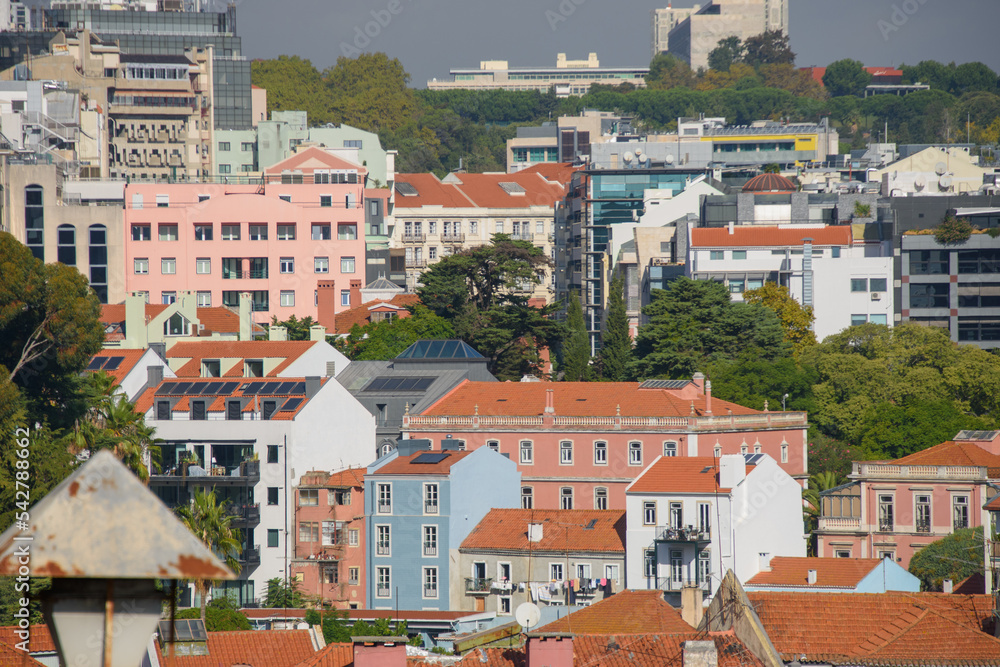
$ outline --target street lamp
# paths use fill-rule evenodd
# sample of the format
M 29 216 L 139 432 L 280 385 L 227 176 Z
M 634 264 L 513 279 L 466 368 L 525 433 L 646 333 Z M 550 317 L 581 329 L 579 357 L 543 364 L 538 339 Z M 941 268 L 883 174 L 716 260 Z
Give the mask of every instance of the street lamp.
M 0 536 L 0 576 L 52 576 L 53 584 L 42 600 L 43 611 L 64 667 L 133 667 L 139 665 L 159 619 L 163 594 L 156 590 L 156 579 L 235 579 L 235 575 L 202 543 L 109 451 L 100 451 L 30 509 L 23 524 L 20 519 Z
M 786 411 L 786 401 L 790 394 L 786 393 L 785 393 L 782 398 L 782 407 L 783 411 Z

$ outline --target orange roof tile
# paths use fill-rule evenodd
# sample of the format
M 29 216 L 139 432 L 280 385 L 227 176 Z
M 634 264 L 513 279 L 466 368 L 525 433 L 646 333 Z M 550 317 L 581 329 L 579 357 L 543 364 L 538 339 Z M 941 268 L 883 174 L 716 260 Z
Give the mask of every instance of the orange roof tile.
M 857 647 L 851 661 L 857 664 L 878 666 L 887 665 L 907 665 L 1000 664 L 1000 640 L 977 629 L 970 628 L 945 617 L 933 609 L 915 609 L 904 613 L 866 639 Z
M 582 168 L 582 166 L 573 167 L 572 163 L 538 163 L 530 167 L 522 170 L 517 173 L 528 173 L 532 172 L 539 173 L 547 180 L 565 185 L 571 182 L 574 173 Z
M 566 382 L 496 383 L 465 381 L 421 413 L 425 415 L 471 416 L 478 410 L 479 415 L 532 416 L 543 415 L 546 404 L 546 391 L 552 390 L 555 414 L 565 416 L 636 416 L 649 417 L 690 416 L 693 403 L 695 416 L 705 416 L 706 398 L 690 384 L 684 390 L 640 389 L 636 382 Z M 730 410 L 737 415 L 762 414 L 755 410 L 717 399 L 712 399 L 713 414 L 724 415 Z
M 367 174 L 367 170 L 364 166 L 358 165 L 339 157 L 320 147 L 310 147 L 296 153 L 264 170 L 266 175 L 280 175 L 283 170 L 290 169 L 302 169 L 304 173 L 312 173 L 312 168 L 328 169 L 352 169 L 357 170 L 359 174 Z M 315 166 L 304 166 L 314 160 L 322 164 Z
M 1000 511 L 1000 493 L 991 499 L 984 505 L 984 509 L 992 511 Z
M 848 225 L 801 229 L 790 227 L 758 226 L 742 226 L 736 225 L 731 234 L 728 228 L 697 228 L 691 230 L 691 240 L 690 244 L 692 248 L 731 247 L 777 247 L 782 246 L 801 247 L 805 238 L 812 238 L 814 246 L 843 246 L 852 244 L 852 228 Z
M 275 377 L 288 366 L 320 341 L 209 341 L 180 341 L 167 350 L 167 360 L 182 359 L 191 359 L 175 371 L 178 377 L 200 377 L 203 359 L 221 359 L 228 358 L 245 359 L 280 358 L 284 360 L 268 373 L 266 377 Z M 244 370 L 239 364 L 225 374 L 234 377 L 242 376 Z
M 469 451 L 459 451 L 451 450 L 446 452 L 436 451 L 430 453 L 437 454 L 448 454 L 442 460 L 436 463 L 414 463 L 414 459 L 428 452 L 418 452 L 412 455 L 400 456 L 385 464 L 372 474 L 377 475 L 412 475 L 435 474 L 448 474 L 452 465 L 473 453 Z
M 115 379 L 115 384 L 119 384 L 135 366 L 141 358 L 148 351 L 145 349 L 131 349 L 112 348 L 108 349 L 103 349 L 91 358 L 105 357 L 123 357 L 122 361 L 116 369 L 109 371 L 103 371 Z
M 747 587 L 758 586 L 786 586 L 828 588 L 854 588 L 873 570 L 883 561 L 879 559 L 802 557 L 773 557 L 770 562 L 771 571 L 761 571 L 746 582 Z M 811 569 L 817 572 L 817 580 L 815 584 L 808 584 L 808 573 Z
M 683 634 L 652 634 L 635 636 L 599 635 L 577 636 L 573 639 L 574 664 L 608 667 L 683 667 L 683 643 L 689 641 L 715 641 L 718 658 L 718 667 L 763 667 L 763 663 L 730 631 L 704 634 L 690 631 Z
M 387 304 L 403 308 L 418 304 L 420 298 L 415 294 L 399 294 L 388 300 L 379 299 L 370 301 L 335 315 L 335 330 L 331 333 L 348 334 L 355 324 L 362 327 L 371 322 L 371 307 L 381 304 Z M 407 311 L 406 316 L 410 315 Z
M 657 590 L 625 590 L 539 628 L 535 632 L 550 633 L 563 632 L 578 635 L 608 635 L 630 635 L 650 633 L 683 633 L 692 632 L 693 628 L 681 618 L 680 613 L 663 599 L 663 593 Z
M 44 667 L 44 664 L 33 658 L 29 652 L 18 649 L 5 643 L 0 642 L 0 667 Z
M 710 457 L 660 457 L 626 488 L 627 493 L 713 493 L 717 491 L 728 493 L 731 489 L 718 487 L 718 476 L 717 459 Z M 746 465 L 746 473 L 750 473 L 754 466 Z
M 617 510 L 550 510 L 492 509 L 479 523 L 461 544 L 461 549 L 498 549 L 540 552 L 624 552 L 625 512 Z M 542 525 L 542 540 L 529 544 L 527 537 L 528 523 Z
M 443 182 L 432 174 L 397 174 L 396 182 L 410 183 L 417 191 L 419 195 L 412 196 L 396 195 L 396 208 L 416 208 L 424 206 L 441 206 L 447 208 L 528 208 L 534 206 L 551 207 L 565 196 L 565 184 L 570 180 L 573 169 L 566 164 L 551 167 L 527 169 L 513 174 L 486 173 L 482 174 L 465 173 L 452 175 L 458 182 Z M 500 183 L 516 183 L 524 189 L 524 194 L 509 194 Z
M 304 385 L 306 378 L 282 378 L 278 381 L 271 378 L 241 378 L 239 382 L 228 381 L 228 383 L 237 385 L 225 394 L 201 393 L 198 398 L 206 400 L 206 412 L 220 412 L 225 410 L 225 399 L 229 397 L 257 397 L 257 388 L 263 384 L 277 384 L 292 383 Z M 268 393 L 259 401 L 251 400 L 242 408 L 243 412 L 259 411 L 263 400 L 277 400 L 279 409 L 270 416 L 270 420 L 292 420 L 310 402 L 303 392 L 294 387 L 290 387 L 299 393 Z M 157 398 L 171 399 L 178 398 L 171 405 L 171 412 L 182 412 L 190 410 L 190 398 L 182 394 L 166 394 L 164 390 L 179 384 L 192 384 L 192 379 L 177 378 L 166 380 L 156 387 L 146 389 L 135 400 L 136 412 L 145 413 L 152 408 Z M 284 400 L 293 397 L 304 398 L 293 410 L 281 410 Z M 216 385 L 215 390 L 221 390 L 227 382 L 225 378 L 207 378 L 199 381 Z M 320 387 L 325 386 L 332 378 L 320 377 Z
M 364 476 L 366 473 L 366 468 L 349 468 L 344 470 L 332 473 L 324 485 L 328 487 L 348 487 L 363 488 L 364 484 Z
M 185 656 L 179 655 L 172 657 L 173 667 L 227 667 L 237 664 L 272 667 L 293 667 L 315 655 L 316 651 L 308 630 L 254 630 L 252 631 L 208 632 L 207 637 L 208 655 Z M 165 664 L 163 649 L 157 644 L 161 664 Z
M 208 336 L 213 333 L 226 334 L 236 334 L 240 331 L 239 313 L 223 305 L 216 307 L 197 307 L 196 313 L 199 323 L 205 326 L 205 330 L 200 332 L 200 336 Z M 123 324 L 126 319 L 126 308 L 124 303 L 120 304 L 108 304 L 102 305 L 100 320 L 103 324 Z M 145 304 L 145 317 L 147 323 L 164 311 L 169 306 L 162 304 Z M 257 333 L 262 333 L 266 330 L 260 324 L 252 323 L 253 330 Z
M 459 662 L 455 663 L 453 667 L 525 667 L 525 655 L 523 649 L 509 648 L 485 648 L 471 651 L 464 656 Z M 440 667 L 440 662 L 425 661 L 417 658 L 414 662 L 408 662 L 408 667 Z
M 326 646 L 302 662 L 301 661 L 296 667 L 351 667 L 354 662 L 353 644 L 349 642 L 345 643 L 331 643 Z
M 30 634 L 29 641 L 29 648 L 31 653 L 40 653 L 55 652 L 56 648 L 55 644 L 47 625 L 41 624 L 36 624 L 29 627 Z M 16 633 L 19 628 L 15 626 L 0 626 L 0 642 L 10 646 L 14 646 L 23 640 Z
M 956 466 L 980 466 L 995 469 L 1000 468 L 1000 455 L 995 455 L 973 442 L 964 441 L 960 442 L 947 441 L 940 444 L 895 460 L 891 462 L 898 465 Z

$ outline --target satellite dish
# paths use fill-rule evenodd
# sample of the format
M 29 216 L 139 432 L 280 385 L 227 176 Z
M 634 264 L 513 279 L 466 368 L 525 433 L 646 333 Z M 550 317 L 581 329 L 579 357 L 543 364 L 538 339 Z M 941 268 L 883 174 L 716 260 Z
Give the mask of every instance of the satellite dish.
M 935 173 L 940 176 L 944 174 L 947 170 L 947 165 L 943 162 L 938 162 L 935 166 Z
M 637 157 L 641 155 L 642 155 L 643 152 L 641 148 L 636 148 L 635 153 L 635 154 Z
M 626 151 L 623 156 L 623 160 L 627 163 L 631 163 L 634 158 L 634 154 L 630 151 Z
M 915 189 L 920 190 L 924 188 L 926 184 L 926 182 L 923 176 L 918 175 L 914 181 L 914 185 Z
M 540 610 L 538 606 L 531 602 L 524 602 L 517 607 L 515 611 L 515 618 L 518 623 L 527 630 L 537 625 L 540 619 Z
M 939 186 L 942 190 L 946 190 L 951 187 L 952 183 L 952 178 L 949 176 L 942 176 L 939 180 Z
M 665 158 L 665 163 L 669 165 L 674 163 L 674 157 L 672 154 L 668 154 Z

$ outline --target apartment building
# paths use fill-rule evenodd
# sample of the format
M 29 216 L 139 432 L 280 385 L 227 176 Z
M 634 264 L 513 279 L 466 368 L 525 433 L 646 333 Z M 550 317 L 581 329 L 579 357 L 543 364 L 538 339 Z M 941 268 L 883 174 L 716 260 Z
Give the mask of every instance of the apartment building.
M 651 10 L 652 28 L 652 57 L 669 52 L 669 33 L 683 21 L 687 19 L 701 8 L 701 4 L 695 4 L 690 7 L 674 7 L 671 3 L 665 8 Z
M 807 478 L 806 431 L 808 426 L 805 412 L 761 412 L 711 397 L 711 387 L 700 373 L 692 380 L 652 380 L 641 383 L 487 383 L 466 381 L 421 412 L 403 417 L 403 433 L 410 437 L 430 439 L 436 448 L 454 440 L 467 450 L 490 448 L 511 458 L 522 475 L 521 506 L 526 509 L 625 509 L 627 487 L 656 457 L 717 457 L 727 454 L 768 453 L 788 474 L 801 481 Z
M 506 165 L 508 173 L 514 173 L 541 163 L 572 163 L 590 156 L 592 144 L 617 140 L 619 133 L 631 133 L 631 119 L 620 117 L 611 112 L 584 109 L 579 116 L 561 116 L 554 121 L 544 122 L 540 127 L 518 127 L 516 136 L 507 141 Z
M 654 44 L 654 53 L 667 52 L 689 64 L 692 69 L 708 68 L 708 57 L 722 39 L 734 36 L 742 41 L 771 29 L 789 34 L 789 0 L 711 0 L 681 19 L 668 31 L 666 43 Z

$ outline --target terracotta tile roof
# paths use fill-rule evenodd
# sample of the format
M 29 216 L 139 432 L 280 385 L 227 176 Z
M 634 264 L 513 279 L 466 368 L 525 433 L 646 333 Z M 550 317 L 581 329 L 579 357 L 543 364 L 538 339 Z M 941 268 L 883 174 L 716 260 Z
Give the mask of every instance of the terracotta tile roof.
M 690 383 L 684 390 L 650 389 L 639 389 L 639 383 L 629 382 L 520 382 L 494 383 L 465 381 L 424 411 L 423 415 L 472 415 L 478 410 L 479 415 L 536 416 L 544 414 L 547 390 L 553 390 L 555 416 L 615 416 L 620 412 L 621 416 L 663 417 L 676 416 L 690 416 L 693 403 L 696 417 L 705 415 L 705 397 Z M 725 415 L 729 409 L 736 415 L 763 414 L 749 408 L 713 398 L 712 407 L 714 415 Z
M 524 649 L 508 648 L 486 648 L 469 651 L 459 662 L 454 663 L 453 667 L 526 667 Z M 417 659 L 412 662 L 408 661 L 408 667 L 440 667 L 441 662 L 426 661 L 422 659 Z
M 55 644 L 47 625 L 43 624 L 36 624 L 29 627 L 30 634 L 29 643 L 29 648 L 31 653 L 54 653 L 56 650 Z M 19 629 L 15 626 L 0 626 L 0 642 L 10 646 L 14 646 L 22 640 L 14 633 Z
M 654 493 L 713 493 L 717 491 L 727 493 L 732 489 L 718 487 L 717 460 L 712 457 L 660 457 L 626 488 L 626 492 L 639 494 Z M 748 475 L 755 466 L 747 465 L 746 470 Z
M 770 562 L 771 571 L 762 571 L 747 581 L 747 588 L 754 586 L 793 586 L 806 588 L 817 587 L 855 588 L 863 579 L 883 561 L 879 559 L 800 557 L 773 557 Z M 808 584 L 808 570 L 816 570 L 818 580 L 812 585 Z
M 550 510 L 492 509 L 479 523 L 461 544 L 461 549 L 498 549 L 540 552 L 615 552 L 624 553 L 625 512 L 617 510 Z M 529 544 L 527 537 L 528 523 L 542 524 L 542 540 Z
M 574 664 L 607 667 L 683 667 L 683 643 L 689 641 L 714 641 L 718 655 L 718 667 L 763 667 L 763 663 L 731 632 L 724 632 L 703 634 L 690 631 L 683 634 L 654 634 L 635 636 L 600 635 L 578 636 L 573 639 Z
M 145 349 L 128 349 L 113 348 L 101 350 L 91 358 L 98 358 L 123 357 L 123 359 L 117 368 L 111 371 L 105 371 L 107 374 L 115 379 L 115 384 L 119 384 L 135 366 L 141 358 L 148 351 Z
M 167 350 L 167 360 L 191 359 L 175 371 L 178 377 L 200 377 L 203 359 L 248 359 L 278 358 L 284 360 L 268 373 L 266 377 L 275 377 L 289 365 L 322 341 L 180 341 Z M 238 364 L 224 375 L 227 377 L 242 377 L 244 370 L 242 365 Z
M 965 441 L 960 442 L 948 441 L 929 448 L 892 461 L 891 463 L 899 465 L 954 466 L 980 466 L 992 469 L 1000 469 L 1000 455 L 995 455 L 973 442 Z
M 237 385 L 225 394 L 207 392 L 199 395 L 199 399 L 206 399 L 206 412 L 223 412 L 226 408 L 226 398 L 256 397 L 258 388 L 263 384 L 276 384 L 293 383 L 304 386 L 306 378 L 282 378 L 278 381 L 271 378 L 242 378 L 237 382 L 220 378 L 205 378 L 198 381 L 215 385 L 215 391 L 220 391 L 226 383 Z M 277 411 L 270 416 L 270 420 L 292 420 L 309 402 L 304 393 L 296 393 L 266 394 L 260 402 L 273 399 L 277 401 Z M 136 411 L 143 414 L 149 411 L 154 405 L 156 398 L 173 399 L 174 395 L 165 393 L 177 384 L 192 384 L 192 379 L 177 378 L 166 380 L 156 387 L 147 389 L 135 399 Z M 189 396 L 177 395 L 178 400 L 172 403 L 171 412 L 185 412 L 191 409 Z M 304 399 L 294 408 L 289 410 L 282 410 L 284 400 L 290 398 L 300 398 Z M 257 401 L 251 400 L 243 407 L 242 412 L 259 411 L 260 406 Z M 320 387 L 333 379 L 328 377 L 320 377 Z
M 657 590 L 625 590 L 588 607 L 585 607 L 562 618 L 539 628 L 534 631 L 543 633 L 565 632 L 581 635 L 595 634 L 600 635 L 630 635 L 650 633 L 690 633 L 694 629 L 682 619 L 679 611 L 664 600 L 662 592 Z
M 426 174 L 396 174 L 395 183 L 407 183 L 417 190 L 418 195 L 404 196 L 397 191 L 395 208 L 418 208 L 424 206 L 441 206 L 447 208 L 475 208 L 474 202 L 467 198 L 456 185 L 442 183 L 438 177 L 430 172 Z
M 568 184 L 572 179 L 573 174 L 581 169 L 582 166 L 575 167 L 570 163 L 538 163 L 530 167 L 523 170 L 517 173 L 539 173 L 547 180 L 562 184 Z
M 399 294 L 388 300 L 379 299 L 370 301 L 335 315 L 335 330 L 331 333 L 348 334 L 355 324 L 363 327 L 371 321 L 371 307 L 381 304 L 387 304 L 401 308 L 405 308 L 419 303 L 419 297 L 415 294 Z M 407 311 L 406 316 L 410 315 Z
M 0 667 L 44 667 L 44 664 L 33 658 L 29 652 L 20 650 L 0 641 Z
M 299 663 L 296 667 L 351 667 L 354 662 L 353 644 L 349 642 L 345 643 L 331 643 L 326 646 L 305 660 Z
M 314 168 L 325 169 L 352 169 L 357 170 L 359 174 L 367 174 L 366 168 L 336 156 L 328 151 L 318 147 L 310 147 L 296 153 L 264 170 L 266 175 L 280 175 L 283 170 L 302 169 L 304 173 L 311 173 Z
M 239 664 L 272 667 L 293 667 L 315 655 L 316 651 L 308 630 L 251 630 L 253 631 L 207 632 L 208 655 L 188 656 L 173 656 L 171 664 L 175 667 L 228 667 Z M 166 664 L 163 651 L 157 641 L 157 648 L 160 658 L 160 664 Z
M 409 183 L 417 190 L 418 196 L 405 196 L 397 193 L 396 208 L 418 208 L 424 206 L 441 206 L 447 208 L 527 208 L 535 206 L 551 207 L 565 196 L 565 183 L 570 180 L 573 170 L 567 164 L 548 168 L 524 170 L 513 174 L 500 174 L 496 173 L 474 174 L 468 173 L 451 175 L 460 182 L 443 182 L 432 174 L 397 174 L 396 183 Z M 509 194 L 500 183 L 516 183 L 524 190 L 524 194 Z
M 400 456 L 385 464 L 373 473 L 373 475 L 426 475 L 433 474 L 442 475 L 450 473 L 450 467 L 473 452 L 470 451 L 436 451 L 432 452 L 419 452 L 406 456 Z M 448 454 L 441 461 L 434 463 L 416 463 L 412 461 L 424 454 Z
M 904 635 L 918 646 L 926 643 L 924 654 L 928 662 L 907 663 L 885 662 L 880 664 L 962 664 L 962 642 L 967 641 L 979 651 L 979 635 L 992 635 L 992 599 L 985 595 L 964 595 L 888 593 L 873 594 L 798 592 L 748 592 L 748 596 L 776 648 L 786 660 L 798 660 L 803 654 L 808 658 L 801 662 L 826 662 L 860 664 L 863 656 L 882 650 Z M 947 634 L 943 628 L 958 640 L 944 643 L 943 655 L 957 660 L 950 662 L 944 659 L 934 662 L 943 652 L 929 643 Z M 1000 664 L 1000 642 L 997 642 L 992 664 Z M 931 611 L 936 618 L 928 618 L 924 611 Z
M 226 334 L 238 334 L 240 328 L 239 313 L 225 306 L 216 307 L 200 307 L 195 310 L 199 323 L 205 325 L 205 330 L 200 332 L 200 336 L 208 336 L 213 333 Z M 126 317 L 126 308 L 124 303 L 120 304 L 108 304 L 102 305 L 100 320 L 104 325 L 117 324 L 124 324 Z M 145 304 L 145 317 L 147 323 L 164 311 L 170 306 L 162 304 Z M 264 327 L 256 323 L 252 323 L 252 328 L 255 333 L 262 333 L 266 331 Z
M 328 487 L 348 487 L 363 488 L 364 484 L 364 476 L 366 473 L 366 468 L 349 468 L 344 470 L 332 473 L 324 485 Z
M 736 225 L 730 235 L 729 228 L 697 228 L 691 230 L 691 248 L 735 247 L 801 247 L 805 238 L 812 238 L 814 246 L 847 246 L 852 244 L 852 229 L 850 225 L 800 229 L 789 227 L 753 226 L 744 226 Z
M 888 665 L 944 665 L 959 664 L 1000 665 L 1000 640 L 994 637 L 946 618 L 933 609 L 914 609 L 905 612 L 862 642 L 857 648 L 850 661 L 857 664 L 877 666 Z

